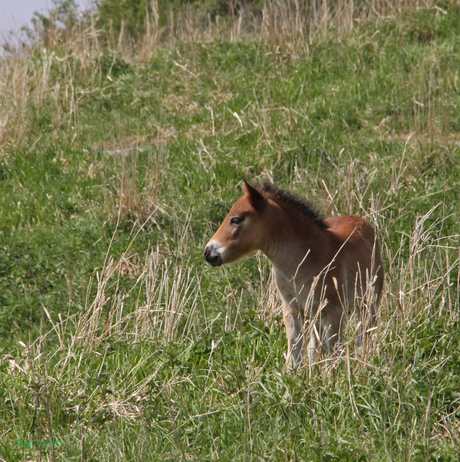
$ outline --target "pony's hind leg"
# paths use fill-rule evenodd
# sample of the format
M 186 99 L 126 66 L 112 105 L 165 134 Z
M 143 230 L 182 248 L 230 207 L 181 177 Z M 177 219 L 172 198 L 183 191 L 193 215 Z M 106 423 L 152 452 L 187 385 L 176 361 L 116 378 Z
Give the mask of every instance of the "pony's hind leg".
M 363 347 L 368 348 L 372 346 L 371 336 L 371 332 L 370 330 L 376 326 L 376 309 L 378 302 L 378 298 L 374 288 L 372 286 L 368 291 L 364 300 L 360 301 L 357 307 L 358 321 L 358 335 L 356 341 L 356 346 L 359 348 Z

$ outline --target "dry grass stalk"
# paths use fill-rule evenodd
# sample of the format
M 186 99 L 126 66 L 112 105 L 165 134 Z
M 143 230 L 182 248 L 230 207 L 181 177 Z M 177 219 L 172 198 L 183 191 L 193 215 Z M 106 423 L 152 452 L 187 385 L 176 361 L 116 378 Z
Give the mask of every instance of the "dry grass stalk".
M 148 171 L 146 184 L 140 193 L 138 186 L 138 148 L 125 148 L 106 151 L 105 172 L 102 172 L 104 185 L 104 205 L 111 220 L 116 222 L 129 221 L 135 227 L 157 226 L 156 216 L 160 213 L 166 214 L 159 197 L 159 192 L 161 187 L 160 170 L 156 157 Z

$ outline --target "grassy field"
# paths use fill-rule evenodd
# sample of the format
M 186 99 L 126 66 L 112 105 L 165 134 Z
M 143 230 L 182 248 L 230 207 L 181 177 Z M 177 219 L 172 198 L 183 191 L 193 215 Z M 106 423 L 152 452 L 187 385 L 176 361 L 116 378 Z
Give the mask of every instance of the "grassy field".
M 353 2 L 331 2 L 330 12 L 307 23 L 297 10 L 268 1 L 263 20 L 247 17 L 199 28 L 191 20 L 165 38 L 151 30 L 139 44 L 102 45 L 94 27 L 47 35 L 47 40 L 4 57 L 0 64 L 0 457 L 6 461 L 380 461 L 459 461 L 460 446 L 460 110 L 460 7 L 454 2 L 407 2 L 407 8 L 370 1 L 368 10 L 353 9 Z M 375 350 L 371 356 L 354 351 L 356 317 L 347 322 L 344 358 L 332 371 L 322 366 L 289 374 L 283 369 L 287 345 L 269 262 L 262 254 L 229 267 L 213 269 L 203 260 L 203 247 L 240 194 L 242 179 L 252 181 L 271 180 L 312 200 L 326 216 L 355 214 L 365 217 L 378 231 L 385 264 L 386 284 L 374 336 Z

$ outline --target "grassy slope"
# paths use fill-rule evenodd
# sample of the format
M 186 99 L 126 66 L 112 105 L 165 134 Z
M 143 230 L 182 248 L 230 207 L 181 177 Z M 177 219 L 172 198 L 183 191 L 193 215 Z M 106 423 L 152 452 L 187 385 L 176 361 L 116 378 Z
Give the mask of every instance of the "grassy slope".
M 445 14 L 433 8 L 395 19 L 381 19 L 342 36 L 332 33 L 317 36 L 308 48 L 275 47 L 255 39 L 182 44 L 159 51 L 146 62 L 131 64 L 109 55 L 33 54 L 25 64 L 37 85 L 24 109 L 23 128 L 13 127 L 4 139 L 0 168 L 0 303 L 1 356 L 0 375 L 0 453 L 8 462 L 41 455 L 47 460 L 82 460 L 82 445 L 87 460 L 458 460 L 458 386 L 460 377 L 458 297 L 458 239 L 459 201 L 460 176 L 458 90 L 460 9 L 451 8 Z M 261 256 L 218 271 L 204 265 L 201 248 L 240 192 L 241 179 L 271 179 L 315 200 L 325 212 L 366 216 L 379 230 L 388 273 L 377 341 L 379 348 L 372 359 L 355 357 L 351 342 L 344 362 L 333 374 L 321 369 L 287 376 L 282 370 L 285 341 L 266 261 Z M 37 81 L 50 90 L 40 94 Z M 142 229 L 138 226 L 160 207 Z

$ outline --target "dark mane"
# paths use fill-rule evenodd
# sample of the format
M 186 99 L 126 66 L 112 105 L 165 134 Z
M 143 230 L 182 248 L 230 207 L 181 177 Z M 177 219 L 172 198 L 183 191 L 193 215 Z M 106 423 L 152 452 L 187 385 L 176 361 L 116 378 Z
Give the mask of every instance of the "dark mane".
M 296 209 L 303 215 L 312 220 L 322 228 L 327 228 L 327 225 L 315 207 L 309 202 L 290 191 L 279 188 L 267 181 L 259 189 L 264 192 L 273 195 L 279 201 Z

